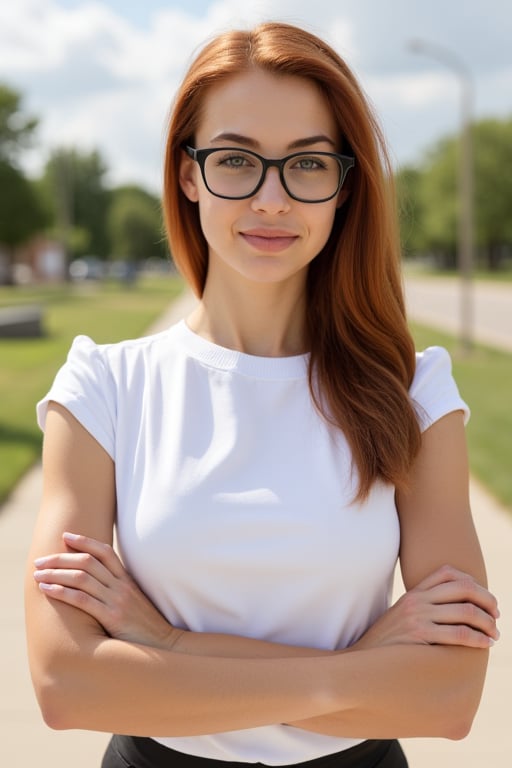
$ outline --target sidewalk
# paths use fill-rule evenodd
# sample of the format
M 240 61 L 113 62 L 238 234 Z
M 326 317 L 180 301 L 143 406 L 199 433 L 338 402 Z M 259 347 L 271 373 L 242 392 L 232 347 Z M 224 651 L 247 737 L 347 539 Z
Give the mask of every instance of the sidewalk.
M 109 735 L 80 731 L 53 732 L 42 721 L 33 693 L 26 661 L 23 608 L 23 576 L 26 558 L 40 497 L 41 481 L 40 467 L 36 466 L 23 480 L 0 511 L 0 560 L 2 572 L 0 582 L 2 654 L 0 664 L 0 765 L 13 768 L 98 768 Z M 493 648 L 484 698 L 472 732 L 466 740 L 460 742 L 432 739 L 405 740 L 403 744 L 412 768 L 469 768 L 481 768 L 482 762 L 504 767 L 512 764 L 512 753 L 507 736 L 509 699 L 512 688 L 512 601 L 510 563 L 512 548 L 512 515 L 497 504 L 480 486 L 473 482 L 471 491 L 475 520 L 488 566 L 490 584 L 499 597 L 502 616 L 499 624 L 503 639 Z M 161 330 L 187 314 L 193 301 L 188 294 L 177 301 L 151 331 Z

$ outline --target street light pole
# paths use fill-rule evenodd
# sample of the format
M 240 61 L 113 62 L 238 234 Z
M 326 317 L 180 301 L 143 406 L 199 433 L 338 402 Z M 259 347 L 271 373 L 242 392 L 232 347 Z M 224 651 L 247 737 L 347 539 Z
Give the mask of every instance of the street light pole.
M 460 123 L 459 197 L 458 234 L 458 268 L 461 281 L 460 304 L 460 338 L 462 349 L 466 352 L 470 352 L 473 345 L 473 330 L 474 320 L 472 279 L 473 275 L 473 155 L 471 131 L 471 123 L 473 107 L 473 80 L 469 70 L 461 59 L 449 49 L 416 38 L 409 43 L 409 49 L 416 53 L 422 53 L 439 61 L 452 70 L 459 79 L 461 96 L 460 101 Z

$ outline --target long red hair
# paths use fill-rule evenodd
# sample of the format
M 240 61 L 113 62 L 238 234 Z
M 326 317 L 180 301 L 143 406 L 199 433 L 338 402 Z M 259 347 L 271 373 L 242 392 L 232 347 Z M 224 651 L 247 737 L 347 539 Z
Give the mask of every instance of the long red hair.
M 313 34 L 288 24 L 268 22 L 250 31 L 231 31 L 216 38 L 204 47 L 192 64 L 178 92 L 169 124 L 164 173 L 164 214 L 170 248 L 175 263 L 199 297 L 203 293 L 208 267 L 208 248 L 201 229 L 197 205 L 186 198 L 178 185 L 182 143 L 192 141 L 201 119 L 201 108 L 208 89 L 215 83 L 256 66 L 270 72 L 309 78 L 320 87 L 338 124 L 345 152 L 351 149 L 357 162 L 348 177 L 349 198 L 337 212 L 330 238 L 308 269 L 307 326 L 310 355 L 309 380 L 313 400 L 324 417 L 342 430 L 352 450 L 355 468 L 358 472 L 358 499 L 363 499 L 377 479 L 404 489 L 412 460 L 418 452 L 421 438 L 416 413 L 408 393 L 415 369 L 415 348 L 407 327 L 400 271 L 400 256 L 391 168 L 380 128 L 352 72 L 332 48 Z

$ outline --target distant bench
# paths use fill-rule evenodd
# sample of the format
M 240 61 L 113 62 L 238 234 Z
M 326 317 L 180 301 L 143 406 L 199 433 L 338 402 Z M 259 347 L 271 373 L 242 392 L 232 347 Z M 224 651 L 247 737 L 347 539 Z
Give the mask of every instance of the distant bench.
M 42 320 L 43 314 L 41 307 L 34 305 L 26 306 L 0 307 L 0 338 L 19 338 L 40 337 L 44 335 Z

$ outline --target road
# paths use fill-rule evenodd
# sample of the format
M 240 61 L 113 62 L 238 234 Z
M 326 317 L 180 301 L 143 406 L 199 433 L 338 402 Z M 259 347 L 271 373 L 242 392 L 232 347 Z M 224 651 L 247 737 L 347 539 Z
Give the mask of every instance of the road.
M 456 279 L 430 278 L 426 279 L 409 276 L 405 280 L 407 308 L 410 318 L 427 325 L 459 335 L 461 330 L 461 283 Z M 485 344 L 512 351 L 512 284 L 482 281 L 474 282 L 471 292 L 473 312 L 472 317 L 472 327 L 475 340 Z

